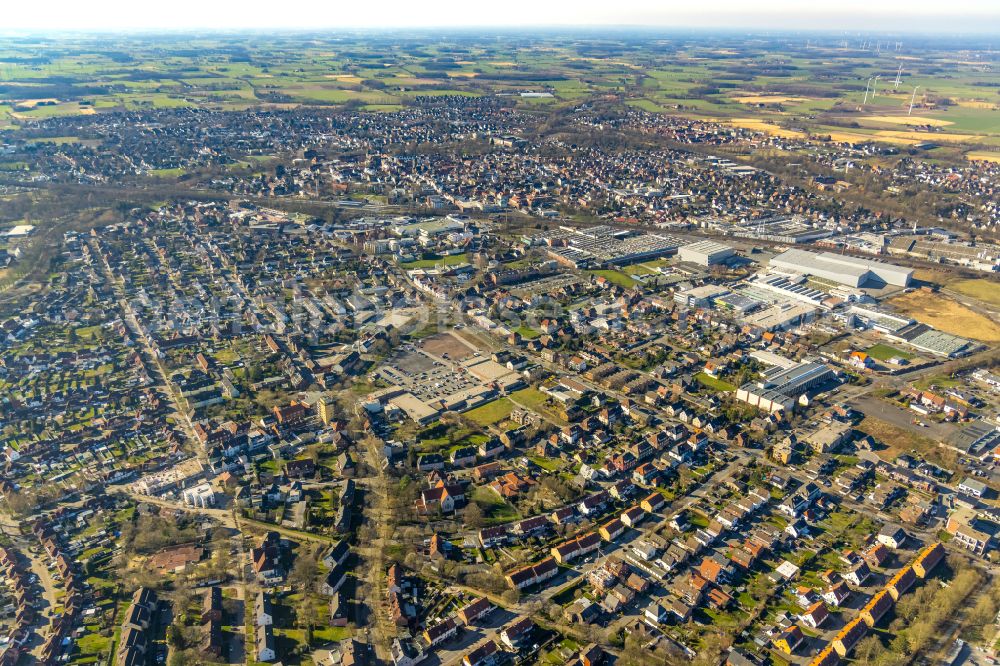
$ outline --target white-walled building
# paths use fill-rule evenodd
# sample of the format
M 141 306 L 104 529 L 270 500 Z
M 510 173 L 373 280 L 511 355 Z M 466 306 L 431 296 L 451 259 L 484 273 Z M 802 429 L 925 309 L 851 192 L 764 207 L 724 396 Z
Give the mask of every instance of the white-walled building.
M 860 258 L 828 252 L 815 253 L 797 249 L 790 249 L 770 259 L 769 266 L 772 270 L 794 274 L 810 275 L 826 280 L 853 287 L 890 285 L 906 287 L 910 284 L 912 277 L 912 269 L 864 258 Z
M 703 240 L 683 246 L 678 250 L 679 260 L 705 266 L 709 266 L 721 264 L 734 255 L 736 251 L 731 247 L 709 240 Z
M 183 491 L 183 499 L 186 505 L 201 508 L 207 508 L 215 506 L 216 501 L 214 491 L 209 483 L 203 483 Z

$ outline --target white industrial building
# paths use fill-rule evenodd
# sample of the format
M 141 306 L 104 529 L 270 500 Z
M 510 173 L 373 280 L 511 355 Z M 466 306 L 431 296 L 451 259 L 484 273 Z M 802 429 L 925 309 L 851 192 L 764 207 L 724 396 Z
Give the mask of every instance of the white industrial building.
M 848 310 L 848 314 L 861 324 L 881 333 L 888 334 L 893 334 L 914 324 L 914 319 L 906 317 L 901 317 L 895 314 L 886 312 L 873 307 L 853 306 Z
M 806 303 L 802 303 L 786 301 L 777 303 L 768 307 L 757 310 L 742 317 L 742 322 L 765 331 L 790 330 L 802 325 L 815 318 L 818 309 Z
M 826 252 L 815 253 L 797 249 L 790 249 L 770 259 L 769 265 L 772 270 L 793 274 L 804 274 L 853 287 L 890 285 L 904 287 L 910 284 L 912 277 L 912 269 L 864 258 L 860 258 Z
M 798 400 L 809 389 L 833 378 L 834 374 L 830 368 L 823 364 L 814 362 L 804 362 L 788 367 L 775 366 L 765 371 L 763 379 L 755 383 L 749 383 L 742 386 L 736 392 L 736 398 L 768 412 L 791 411 Z
M 736 251 L 731 247 L 709 240 L 703 240 L 683 246 L 678 250 L 679 260 L 705 266 L 709 266 L 721 264 L 734 255 Z
M 709 284 L 680 291 L 674 293 L 673 297 L 676 302 L 682 305 L 690 307 L 702 307 L 711 304 L 715 299 L 731 293 L 730 290 L 722 286 Z

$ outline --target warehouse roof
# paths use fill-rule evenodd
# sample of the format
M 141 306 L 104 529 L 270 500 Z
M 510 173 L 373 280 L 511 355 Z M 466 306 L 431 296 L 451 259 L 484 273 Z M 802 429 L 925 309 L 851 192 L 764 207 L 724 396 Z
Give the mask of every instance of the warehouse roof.
M 710 240 L 702 240 L 682 246 L 685 251 L 700 252 L 698 253 L 711 254 L 719 252 L 733 251 L 732 247 Z

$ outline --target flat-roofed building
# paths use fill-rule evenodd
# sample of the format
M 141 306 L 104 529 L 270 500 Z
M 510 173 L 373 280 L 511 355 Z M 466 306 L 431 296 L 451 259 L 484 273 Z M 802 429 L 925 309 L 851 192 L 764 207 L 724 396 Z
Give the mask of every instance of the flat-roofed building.
M 731 292 L 728 288 L 717 285 L 713 285 L 709 284 L 677 292 L 674 295 L 674 300 L 680 304 L 692 307 L 699 307 L 707 305 L 711 303 L 717 298 L 724 296 Z
M 679 249 L 678 256 L 680 260 L 704 266 L 709 266 L 721 264 L 734 255 L 735 251 L 732 247 L 710 240 L 702 240 L 683 246 Z
M 737 399 L 769 412 L 790 411 L 800 396 L 810 389 L 833 378 L 833 371 L 823 363 L 805 362 L 786 368 L 775 366 L 765 371 L 763 379 L 755 383 L 744 384 L 736 392 Z
M 785 301 L 756 310 L 743 317 L 742 321 L 746 324 L 765 331 L 775 331 L 792 329 L 810 321 L 815 317 L 819 309 L 812 305 L 802 302 Z
M 828 252 L 815 253 L 797 249 L 790 249 L 770 259 L 769 265 L 772 269 L 790 273 L 810 275 L 826 280 L 854 287 L 891 285 L 904 287 L 909 285 L 912 279 L 912 269 L 869 259 L 836 254 Z
M 389 403 L 406 413 L 408 417 L 421 425 L 429 423 L 437 418 L 440 412 L 432 406 L 408 392 L 406 392 L 392 398 Z

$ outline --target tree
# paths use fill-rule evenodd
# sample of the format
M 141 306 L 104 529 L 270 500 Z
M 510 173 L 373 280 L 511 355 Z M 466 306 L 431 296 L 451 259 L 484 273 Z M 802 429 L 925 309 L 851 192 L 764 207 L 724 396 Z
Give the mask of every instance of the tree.
M 482 509 L 477 502 L 472 501 L 466 506 L 463 512 L 463 519 L 466 526 L 477 529 L 483 527 L 485 524 L 485 516 Z
M 502 595 L 504 602 L 509 605 L 513 605 L 517 604 L 520 600 L 520 590 L 513 588 L 505 591 Z
M 870 666 L 876 663 L 877 660 L 884 650 L 880 640 L 875 636 L 868 636 L 860 641 L 855 650 L 855 658 L 856 662 L 865 666 Z
M 990 594 L 985 594 L 980 596 L 976 604 L 969 614 L 969 619 L 972 624 L 983 627 L 991 622 L 997 613 L 997 604 Z
M 289 575 L 289 581 L 294 586 L 301 589 L 312 589 L 316 580 L 318 573 L 318 568 L 315 551 L 310 550 L 304 550 L 297 555 L 292 570 Z

